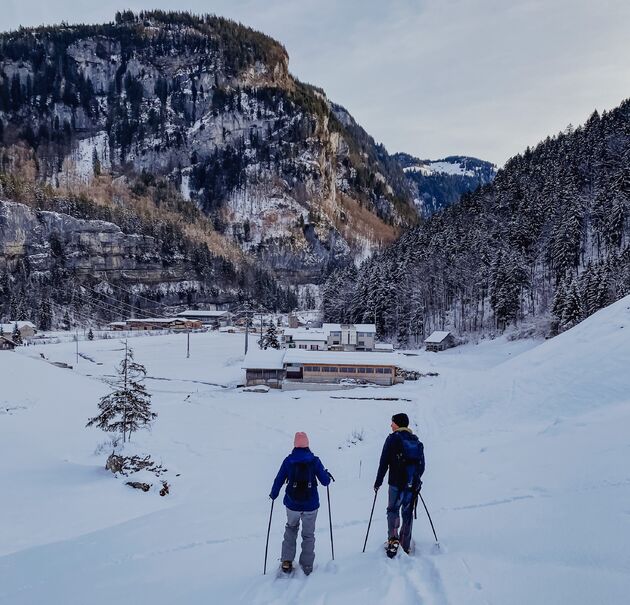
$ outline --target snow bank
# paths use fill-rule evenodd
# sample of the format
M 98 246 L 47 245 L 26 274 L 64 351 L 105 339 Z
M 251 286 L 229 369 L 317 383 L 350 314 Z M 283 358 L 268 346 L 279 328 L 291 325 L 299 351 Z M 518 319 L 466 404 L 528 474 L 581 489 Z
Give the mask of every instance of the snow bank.
M 338 605 L 359 602 L 364 605 L 461 604 L 560 605 L 625 604 L 630 587 L 628 435 L 630 399 L 628 297 L 556 339 L 544 343 L 495 341 L 459 347 L 437 354 L 415 351 L 408 364 L 440 374 L 387 389 L 364 388 L 360 394 L 373 400 L 338 399 L 339 393 L 271 391 L 254 395 L 233 387 L 242 379 L 243 335 L 208 333 L 191 335 L 191 358 L 185 356 L 185 334 L 133 339 L 137 360 L 147 365 L 154 407 L 159 415 L 151 431 L 134 436 L 134 447 L 147 451 L 178 476 L 168 497 L 131 490 L 102 469 L 106 453 L 94 454 L 95 446 L 106 439 L 98 431 L 83 428 L 120 356 L 120 341 L 81 342 L 84 355 L 73 371 L 58 369 L 28 355 L 73 363 L 74 343 L 30 347 L 0 354 L 1 402 L 0 427 L 3 531 L 0 535 L 0 603 L 32 604 L 187 603 Z M 315 572 L 307 578 L 299 573 L 291 579 L 275 578 L 284 523 L 282 502 L 276 500 L 269 547 L 268 576 L 262 574 L 271 482 L 298 429 L 308 432 L 313 450 L 338 479 L 330 488 L 336 559 L 331 562 L 325 491 L 317 524 Z M 392 413 L 407 411 L 426 448 L 427 464 L 423 492 L 442 545 L 438 551 L 422 508 L 414 527 L 416 554 L 389 561 L 381 551 L 385 535 L 385 493 L 379 492 L 366 553 L 361 553 L 373 496 L 374 474 Z

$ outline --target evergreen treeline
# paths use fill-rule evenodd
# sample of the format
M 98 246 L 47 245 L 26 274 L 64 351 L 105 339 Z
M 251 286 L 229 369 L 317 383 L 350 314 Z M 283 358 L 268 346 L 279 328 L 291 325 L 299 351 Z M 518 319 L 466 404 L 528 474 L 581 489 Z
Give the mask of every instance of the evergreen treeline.
M 461 333 L 498 329 L 551 312 L 551 332 L 571 326 L 606 305 L 630 292 L 630 101 L 626 101 L 618 108 L 600 116 L 596 111 L 583 127 L 568 130 L 509 160 L 493 183 L 463 196 L 460 203 L 432 216 L 377 256 L 368 259 L 357 271 L 353 266 L 333 273 L 323 288 L 323 309 L 326 320 L 346 322 L 376 321 L 379 335 L 396 339 L 403 345 L 427 335 L 434 329 L 453 329 Z
M 88 275 L 75 269 L 75 259 L 68 258 L 67 249 L 72 233 L 52 233 L 48 241 L 51 257 L 51 271 L 33 271 L 27 254 L 0 271 L 0 318 L 32 321 L 42 330 L 58 327 L 69 329 L 77 325 L 85 327 L 88 318 L 105 321 L 115 321 L 124 317 L 146 315 L 165 315 L 164 304 L 172 307 L 220 300 L 237 302 L 252 301 L 269 309 L 287 311 L 297 308 L 297 294 L 293 289 L 283 286 L 267 271 L 252 263 L 244 262 L 238 265 L 224 257 L 216 255 L 205 245 L 187 236 L 185 229 L 187 224 L 198 225 L 201 221 L 199 210 L 173 195 L 164 182 L 155 182 L 151 175 L 144 175 L 133 187 L 153 196 L 153 203 L 176 211 L 181 220 L 177 223 L 141 215 L 128 205 L 104 205 L 95 202 L 85 195 L 60 198 L 51 194 L 49 189 L 33 186 L 32 200 L 22 199 L 27 185 L 15 177 L 0 173 L 0 190 L 2 197 L 23 201 L 38 210 L 64 213 L 80 219 L 105 221 L 116 224 L 123 232 L 154 238 L 156 245 L 156 257 L 137 260 L 146 264 L 145 273 L 168 271 L 173 267 L 182 267 L 186 275 L 183 286 L 174 293 L 165 294 L 160 287 L 145 286 L 140 296 L 130 293 L 132 283 L 121 279 L 112 281 L 96 268 Z M 110 282 L 112 287 L 102 288 Z

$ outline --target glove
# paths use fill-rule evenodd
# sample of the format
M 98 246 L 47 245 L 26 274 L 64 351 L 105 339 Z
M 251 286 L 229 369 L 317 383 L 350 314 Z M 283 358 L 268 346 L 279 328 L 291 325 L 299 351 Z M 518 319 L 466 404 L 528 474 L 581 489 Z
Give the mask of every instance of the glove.
M 271 494 L 269 494 L 269 498 L 272 500 L 275 500 L 277 496 L 275 497 Z
M 375 484 L 374 487 L 374 492 L 377 493 L 380 487 L 381 486 L 379 486 Z

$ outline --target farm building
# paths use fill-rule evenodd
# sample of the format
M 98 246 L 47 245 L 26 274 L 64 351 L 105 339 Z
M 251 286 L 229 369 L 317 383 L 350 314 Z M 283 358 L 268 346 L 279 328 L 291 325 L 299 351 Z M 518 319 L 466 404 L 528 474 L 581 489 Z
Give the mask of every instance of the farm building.
M 133 318 L 119 322 L 113 322 L 109 324 L 110 329 L 117 331 L 126 330 L 134 331 L 163 330 L 194 330 L 202 328 L 202 322 L 198 320 L 179 318 L 152 318 L 140 319 Z
M 437 352 L 453 347 L 455 344 L 454 338 L 450 331 L 434 331 L 425 341 L 426 351 Z
M 246 355 L 243 367 L 246 371 L 246 386 L 265 385 L 275 388 L 281 388 L 285 373 L 283 361 L 285 350 L 267 349 L 268 350 L 252 349 Z
M 390 353 L 383 354 L 363 352 L 313 351 L 293 348 L 277 350 L 252 350 L 247 354 L 243 367 L 246 371 L 246 386 L 263 384 L 280 389 L 284 381 L 296 383 L 370 383 L 388 386 L 403 381 L 396 377 L 397 362 L 402 362 L 397 355 Z
M 187 310 L 177 314 L 176 317 L 180 318 L 200 321 L 204 326 L 220 327 L 224 327 L 231 324 L 232 318 L 232 314 L 225 310 Z

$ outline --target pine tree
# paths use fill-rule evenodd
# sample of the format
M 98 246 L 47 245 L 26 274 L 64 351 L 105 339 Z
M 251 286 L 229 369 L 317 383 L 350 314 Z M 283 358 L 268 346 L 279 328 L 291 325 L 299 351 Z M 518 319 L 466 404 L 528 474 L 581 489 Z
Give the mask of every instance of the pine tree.
M 276 325 L 272 319 L 263 338 L 263 342 L 262 349 L 280 349 L 280 342 L 278 339 L 278 333 L 276 330 Z
M 19 329 L 17 321 L 14 325 L 14 327 L 12 335 L 12 339 L 15 343 L 19 345 L 23 343 L 23 342 L 20 330 Z
M 100 160 L 96 149 L 94 146 L 93 150 L 92 159 L 93 172 L 94 176 L 100 176 L 101 174 L 102 169 Z
M 52 313 L 50 303 L 47 297 L 46 298 L 42 298 L 38 314 L 39 318 L 38 325 L 40 330 L 45 331 L 50 330 L 52 325 Z
M 89 341 L 93 341 L 94 339 L 94 334 L 91 328 L 90 328 L 87 336 Z
M 561 321 L 564 314 L 564 310 L 566 303 L 566 299 L 567 295 L 566 288 L 564 280 L 559 280 L 555 293 L 551 310 L 552 314 L 559 320 Z
M 568 285 L 566 300 L 563 311 L 561 323 L 565 327 L 571 327 L 579 322 L 583 317 L 582 302 L 577 279 L 573 278 L 569 286 Z
M 146 375 L 146 370 L 144 366 L 134 361 L 133 352 L 125 343 L 125 354 L 117 370 L 118 377 L 113 384 L 113 391 L 102 397 L 98 405 L 100 413 L 89 420 L 86 426 L 95 425 L 107 432 L 120 432 L 123 438 L 123 443 L 131 439 L 131 434 L 141 428 L 148 428 L 150 422 L 156 418 L 157 414 L 151 411 L 150 401 L 151 397 L 142 383 Z

